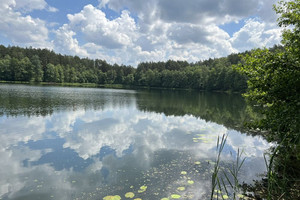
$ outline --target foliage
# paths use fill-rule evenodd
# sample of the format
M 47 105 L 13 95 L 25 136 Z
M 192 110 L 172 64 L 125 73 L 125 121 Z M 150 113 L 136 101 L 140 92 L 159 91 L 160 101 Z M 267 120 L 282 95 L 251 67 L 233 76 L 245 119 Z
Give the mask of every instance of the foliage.
M 283 50 L 273 51 L 257 49 L 251 52 L 252 53 L 243 57 L 243 62 L 237 66 L 237 69 L 248 77 L 248 90 L 245 96 L 250 100 L 254 101 L 260 106 L 263 113 L 266 117 L 257 124 L 258 128 L 266 130 L 270 132 L 270 139 L 280 141 L 289 133 L 296 141 L 298 138 L 299 128 L 300 88 L 300 66 L 299 39 L 294 39 L 299 37 L 300 27 L 300 9 L 299 0 L 291 2 L 281 2 L 275 9 L 281 16 L 278 20 L 280 26 L 294 25 L 294 30 L 285 30 L 283 34 L 283 43 L 285 45 Z
M 186 88 L 213 91 L 211 90 L 224 91 L 243 91 L 247 87 L 246 82 L 246 76 L 240 74 L 232 69 L 232 64 L 237 64 L 240 60 L 238 54 L 232 54 L 225 58 L 211 59 L 194 63 L 189 63 L 185 61 L 177 61 L 169 60 L 166 62 L 144 62 L 139 64 L 136 69 L 130 66 L 119 65 L 115 64 L 113 65 L 109 64 L 105 61 L 97 59 L 93 60 L 86 58 L 81 58 L 58 54 L 46 49 L 40 49 L 13 47 L 7 47 L 0 45 L 0 81 L 15 81 L 65 83 L 84 83 L 107 84 L 120 84 L 132 86 L 174 88 Z
M 299 131 L 299 113 L 300 71 L 300 66 L 299 59 L 286 51 L 282 52 L 272 52 L 266 49 L 262 50 L 258 49 L 252 52 L 252 54 L 244 57 L 244 63 L 239 66 L 240 71 L 248 76 L 248 90 L 245 96 L 250 100 L 256 102 L 261 108 L 262 113 L 265 114 L 265 118 L 258 122 L 255 128 L 269 131 L 270 140 L 276 140 L 280 142 L 287 133 L 294 133 Z
M 212 185 L 210 199 L 213 200 L 214 198 L 221 199 L 228 199 L 231 195 L 231 199 L 235 200 L 236 199 L 240 199 L 240 184 L 238 178 L 239 173 L 244 163 L 246 158 L 242 158 L 242 154 L 243 152 L 238 149 L 236 158 L 236 162 L 234 163 L 233 164 L 231 169 L 229 168 L 227 169 L 223 167 L 221 167 L 221 155 L 226 144 L 227 138 L 228 135 L 223 134 L 222 139 L 218 135 L 217 146 L 217 156 L 215 164 L 213 169 L 212 176 Z M 223 178 L 221 175 L 221 168 L 223 173 Z
M 260 107 L 260 111 L 264 114 L 264 118 L 252 124 L 252 128 L 267 132 L 266 136 L 269 141 L 277 142 L 277 147 L 271 150 L 269 164 L 267 164 L 268 170 L 268 190 L 267 199 L 281 198 L 292 199 L 300 196 L 299 185 L 299 181 L 300 173 L 299 169 L 300 163 L 300 134 L 300 44 L 300 0 L 293 1 L 281 1 L 274 9 L 280 16 L 278 20 L 279 27 L 289 27 L 283 31 L 283 41 L 282 39 L 283 48 L 272 51 L 265 49 L 258 49 L 254 50 L 249 54 L 244 56 L 242 61 L 236 68 L 248 77 L 248 89 L 245 95 L 247 99 L 254 102 Z
M 300 51 L 300 0 L 294 0 L 292 1 L 280 1 L 278 6 L 274 6 L 274 11 L 275 9 L 276 13 L 281 15 L 278 19 L 278 25 L 281 27 L 290 27 L 290 29 L 285 29 L 282 35 L 283 39 L 282 43 L 284 44 L 286 50 L 290 52 L 291 54 L 300 56 L 299 55 Z

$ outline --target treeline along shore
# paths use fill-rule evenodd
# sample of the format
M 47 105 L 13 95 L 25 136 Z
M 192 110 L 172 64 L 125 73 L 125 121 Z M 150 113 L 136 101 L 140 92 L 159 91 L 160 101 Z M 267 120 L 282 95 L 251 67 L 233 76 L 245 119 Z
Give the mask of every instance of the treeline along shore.
M 131 66 L 120 65 L 116 64 L 112 65 L 103 60 L 98 59 L 80 58 L 77 56 L 71 56 L 58 54 L 53 51 L 47 49 L 23 48 L 15 46 L 7 46 L 0 45 L 0 81 L 5 82 L 5 81 L 38 82 L 58 83 L 105 84 L 119 84 L 128 86 L 139 87 L 179 88 L 192 89 L 211 91 L 224 91 L 243 92 L 247 87 L 247 77 L 236 72 L 231 66 L 240 63 L 240 54 L 232 54 L 226 57 L 206 60 L 193 63 L 189 63 L 185 61 L 177 61 L 169 60 L 166 62 L 142 62 L 135 68 Z

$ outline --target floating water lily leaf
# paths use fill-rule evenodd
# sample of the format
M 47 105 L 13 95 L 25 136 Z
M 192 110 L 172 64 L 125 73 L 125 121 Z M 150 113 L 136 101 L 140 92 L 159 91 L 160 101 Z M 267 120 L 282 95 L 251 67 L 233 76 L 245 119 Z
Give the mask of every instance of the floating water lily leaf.
M 107 196 L 102 199 L 104 200 L 121 200 L 121 197 L 118 195 L 114 195 L 116 196 Z
M 194 185 L 194 181 L 192 180 L 188 180 L 188 184 L 192 185 L 193 183 Z
M 136 198 L 133 200 L 143 200 L 140 198 Z
M 178 187 L 177 190 L 182 191 L 186 190 L 185 189 L 185 187 Z
M 182 176 L 183 175 L 186 175 L 188 173 L 185 171 L 181 171 Z
M 240 194 L 236 195 L 240 198 L 244 198 L 244 195 Z
M 160 200 L 169 200 L 169 198 L 163 198 Z
M 148 187 L 144 185 L 139 188 L 142 190 L 146 190 L 147 188 Z
M 195 162 L 196 165 L 200 165 L 202 163 L 198 161 Z
M 229 197 L 227 195 L 223 195 L 223 199 L 228 199 Z
M 147 187 L 147 186 L 144 185 L 140 187 L 140 190 L 138 190 L 138 193 L 141 193 L 146 191 Z
M 132 198 L 136 195 L 132 192 L 127 192 L 125 195 L 126 198 Z
M 177 199 L 181 198 L 181 195 L 176 194 L 172 194 L 171 197 L 173 199 Z

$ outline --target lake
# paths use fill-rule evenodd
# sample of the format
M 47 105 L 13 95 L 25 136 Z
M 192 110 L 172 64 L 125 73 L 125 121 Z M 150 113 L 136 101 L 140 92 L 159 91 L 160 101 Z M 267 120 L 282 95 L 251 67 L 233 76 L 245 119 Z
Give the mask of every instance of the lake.
M 246 112 L 249 107 L 240 95 L 212 93 L 204 93 L 188 91 L 150 90 L 128 90 L 37 86 L 0 84 L 0 199 L 44 200 L 51 199 L 65 200 L 74 199 L 102 199 L 108 196 L 118 195 L 123 199 L 134 195 L 133 199 L 153 200 L 165 198 L 180 197 L 180 199 L 209 199 L 211 187 L 211 176 L 216 157 L 216 147 L 218 135 L 229 134 L 222 155 L 222 163 L 223 169 L 229 168 L 235 161 L 238 149 L 242 150 L 246 160 L 240 171 L 239 178 L 240 182 L 250 183 L 255 179 L 260 179 L 260 174 L 264 173 L 265 169 L 263 153 L 270 146 L 262 137 L 248 135 L 242 132 L 242 123 L 252 117 Z

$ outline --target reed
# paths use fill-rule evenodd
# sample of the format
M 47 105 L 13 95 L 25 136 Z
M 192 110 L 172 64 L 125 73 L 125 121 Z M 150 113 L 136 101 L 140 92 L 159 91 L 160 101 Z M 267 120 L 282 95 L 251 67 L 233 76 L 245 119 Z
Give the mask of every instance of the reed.
M 212 183 L 211 194 L 210 199 L 213 200 L 214 198 L 219 199 L 227 199 L 230 197 L 233 199 L 238 199 L 241 197 L 239 196 L 240 190 L 240 184 L 238 178 L 239 173 L 244 163 L 246 158 L 242 158 L 243 151 L 237 150 L 237 154 L 235 162 L 233 163 L 231 168 L 223 169 L 222 170 L 220 165 L 221 159 L 221 155 L 222 153 L 227 140 L 227 135 L 223 134 L 222 138 L 218 137 L 217 144 L 217 155 L 212 176 Z

